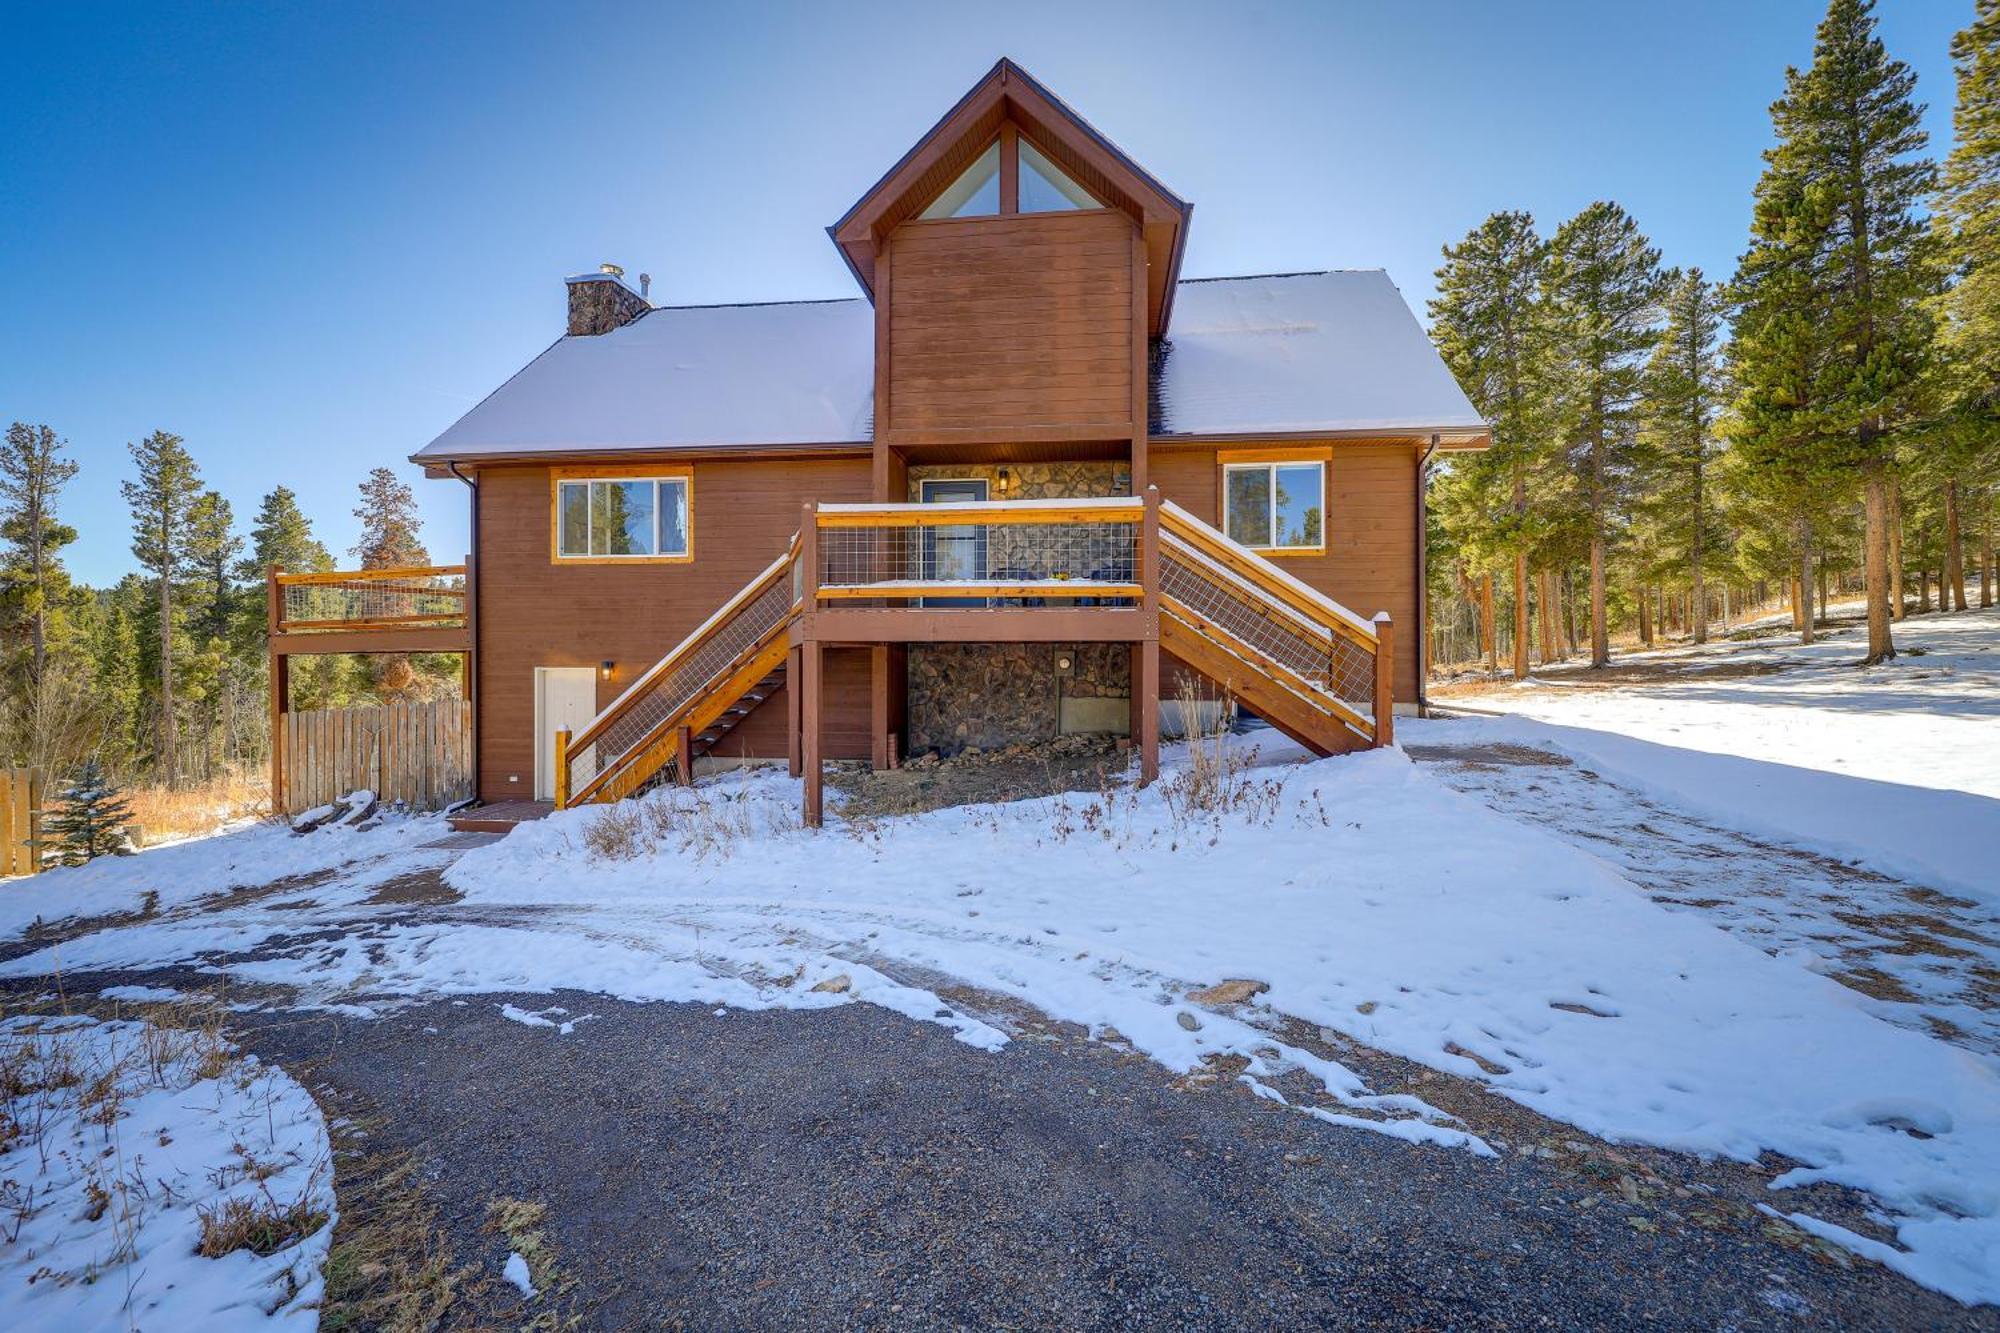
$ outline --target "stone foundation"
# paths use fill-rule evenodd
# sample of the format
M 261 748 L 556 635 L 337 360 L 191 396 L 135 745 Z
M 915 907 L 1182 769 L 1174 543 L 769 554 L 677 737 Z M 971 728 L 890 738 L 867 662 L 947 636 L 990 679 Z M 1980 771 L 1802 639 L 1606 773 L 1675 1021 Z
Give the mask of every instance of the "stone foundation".
M 971 746 L 987 751 L 1020 742 L 1042 742 L 1063 734 L 1125 734 L 1129 733 L 1130 654 L 1125 644 L 955 644 L 911 646 L 908 650 L 907 747 L 913 757 L 933 750 L 949 757 Z M 921 501 L 924 480 L 982 478 L 992 500 L 1101 498 L 1131 494 L 1130 467 L 1124 460 L 1049 463 L 924 465 L 908 468 L 908 500 Z M 1007 569 L 1013 577 L 1048 577 L 1060 573 L 1083 577 L 1116 558 L 1083 556 L 1083 569 L 1056 571 L 1033 549 L 1013 550 L 1002 533 L 992 538 L 987 555 L 989 569 Z M 1068 672 L 1059 674 L 1056 660 L 1065 655 L 1072 663 Z
M 969 746 L 994 750 L 1014 743 L 1046 741 L 1062 734 L 1125 734 L 1129 731 L 1130 653 L 1125 644 L 1048 645 L 1044 644 L 913 644 L 908 650 L 908 751 L 913 757 L 931 751 L 953 756 Z M 1060 674 L 1057 663 L 1064 656 L 1072 663 L 1068 674 Z

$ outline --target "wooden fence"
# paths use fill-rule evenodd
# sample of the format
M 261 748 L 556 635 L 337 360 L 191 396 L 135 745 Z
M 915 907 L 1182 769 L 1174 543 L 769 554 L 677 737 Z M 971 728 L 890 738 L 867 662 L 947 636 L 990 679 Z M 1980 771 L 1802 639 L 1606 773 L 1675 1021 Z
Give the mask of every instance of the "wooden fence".
M 13 876 L 32 874 L 38 872 L 44 792 L 42 771 L 37 768 L 0 769 L 0 875 Z
M 383 804 L 399 802 L 418 808 L 437 809 L 469 797 L 472 791 L 472 705 L 456 698 L 433 701 L 363 708 L 296 711 L 283 713 L 284 811 L 294 815 L 363 788 L 374 792 Z

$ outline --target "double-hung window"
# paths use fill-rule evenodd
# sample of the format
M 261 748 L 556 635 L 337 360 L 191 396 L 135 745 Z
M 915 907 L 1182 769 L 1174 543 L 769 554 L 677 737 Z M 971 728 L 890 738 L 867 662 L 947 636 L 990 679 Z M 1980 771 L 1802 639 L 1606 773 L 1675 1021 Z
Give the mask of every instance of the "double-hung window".
M 1316 552 L 1325 550 L 1325 462 L 1320 460 L 1224 462 L 1224 531 L 1233 541 L 1257 549 L 1276 552 Z
M 690 558 L 690 479 L 685 475 L 637 476 L 559 476 L 555 482 L 555 556 L 558 561 L 683 560 Z

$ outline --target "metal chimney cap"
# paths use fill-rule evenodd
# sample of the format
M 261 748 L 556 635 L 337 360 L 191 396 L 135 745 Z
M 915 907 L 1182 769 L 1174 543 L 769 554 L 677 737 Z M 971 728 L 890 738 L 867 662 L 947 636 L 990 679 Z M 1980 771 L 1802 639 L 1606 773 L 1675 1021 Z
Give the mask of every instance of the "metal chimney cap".
M 617 278 L 622 278 L 625 272 L 621 265 L 607 262 L 600 264 L 599 271 L 603 274 Z

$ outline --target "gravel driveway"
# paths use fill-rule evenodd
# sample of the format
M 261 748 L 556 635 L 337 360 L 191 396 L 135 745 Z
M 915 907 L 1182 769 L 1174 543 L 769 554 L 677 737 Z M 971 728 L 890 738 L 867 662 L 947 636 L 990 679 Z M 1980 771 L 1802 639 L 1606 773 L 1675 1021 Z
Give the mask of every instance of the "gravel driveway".
M 1607 1160 L 1577 1141 L 1560 1152 L 1516 1142 L 1498 1161 L 1319 1123 L 1252 1097 L 1230 1081 L 1179 1081 L 1142 1057 L 1031 1020 L 996 1054 L 969 1048 L 941 1029 L 862 1004 L 810 1012 L 748 1012 L 567 994 L 426 1002 L 373 1020 L 279 1011 L 244 1016 L 243 1041 L 302 1074 L 333 1113 L 367 1123 L 370 1148 L 413 1151 L 458 1261 L 497 1276 L 510 1244 L 484 1225 L 495 1199 L 542 1204 L 555 1284 L 530 1305 L 499 1281 L 466 1293 L 447 1321 L 456 1327 L 519 1327 L 539 1314 L 574 1315 L 586 1328 L 1325 1327 L 2000 1328 L 1993 1311 L 1968 1311 L 1756 1213 L 1757 1187 L 1667 1153 Z M 569 1033 L 504 1017 L 506 1003 L 574 1024 Z M 70 977 L 71 994 L 133 976 Z M 194 989 L 201 975 L 166 972 L 149 979 Z M 1626 1198 L 1627 1170 L 1648 1183 Z

